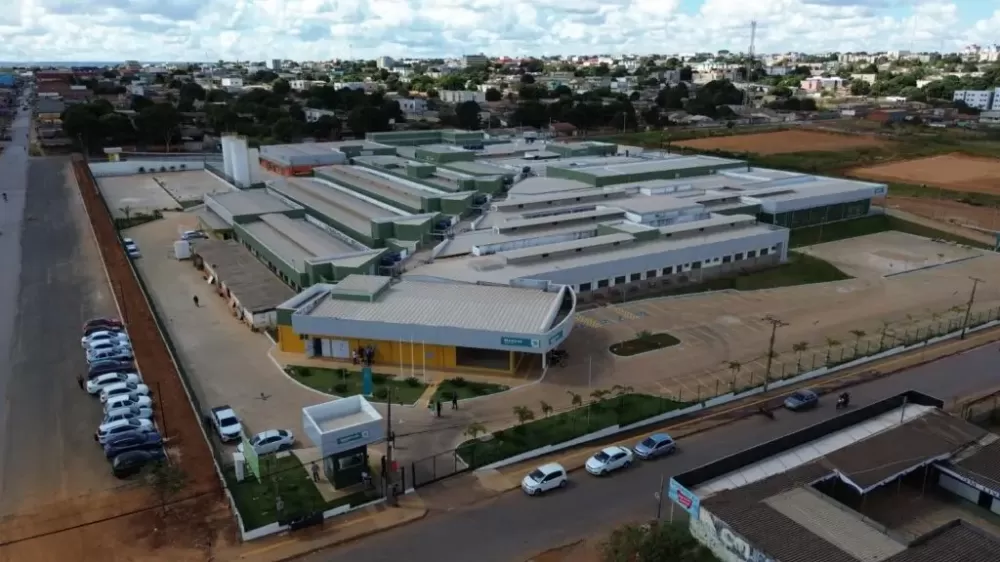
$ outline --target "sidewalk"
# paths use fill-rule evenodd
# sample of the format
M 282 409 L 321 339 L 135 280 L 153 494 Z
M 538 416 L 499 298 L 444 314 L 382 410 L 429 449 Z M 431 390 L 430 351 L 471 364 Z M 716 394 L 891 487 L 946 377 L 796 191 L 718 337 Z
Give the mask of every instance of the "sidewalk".
M 975 348 L 1000 340 L 1000 329 L 991 329 L 969 335 L 965 340 L 954 339 L 880 361 L 857 367 L 829 377 L 807 382 L 721 406 L 715 410 L 688 420 L 647 427 L 637 433 L 645 434 L 668 430 L 673 438 L 681 438 L 717 428 L 755 413 L 759 406 L 773 407 L 776 398 L 782 397 L 795 389 L 808 386 L 822 394 L 885 376 Z M 629 437 L 618 436 L 497 469 L 482 470 L 473 472 L 482 487 L 498 494 L 519 487 L 522 476 L 533 468 L 545 462 L 559 462 L 569 471 L 579 470 L 594 451 L 595 447 L 616 444 L 630 446 L 634 444 L 636 432 L 629 432 Z M 956 406 L 946 404 L 946 410 Z
M 342 516 L 326 521 L 323 525 L 289 534 L 282 534 L 216 551 L 214 561 L 227 561 L 271 562 L 294 559 L 312 552 L 346 543 L 419 520 L 425 516 L 427 511 L 423 501 L 414 493 L 399 498 L 399 507 L 391 508 L 384 505 L 371 506 L 347 516 Z

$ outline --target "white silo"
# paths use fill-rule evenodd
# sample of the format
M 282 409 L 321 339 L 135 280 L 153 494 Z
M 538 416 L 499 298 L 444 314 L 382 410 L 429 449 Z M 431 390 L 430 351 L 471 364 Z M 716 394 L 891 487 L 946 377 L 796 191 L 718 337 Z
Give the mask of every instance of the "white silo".
M 251 184 L 249 159 L 249 151 L 246 137 L 234 137 L 232 143 L 233 163 L 234 161 L 232 177 L 238 187 L 247 187 Z
M 233 177 L 234 164 L 233 151 L 233 141 L 234 137 L 231 135 L 224 135 L 222 138 L 223 156 L 224 162 L 224 171 L 226 176 Z
M 250 177 L 251 185 L 265 181 L 260 163 L 260 151 L 256 148 L 250 148 L 248 151 L 248 156 L 250 172 Z

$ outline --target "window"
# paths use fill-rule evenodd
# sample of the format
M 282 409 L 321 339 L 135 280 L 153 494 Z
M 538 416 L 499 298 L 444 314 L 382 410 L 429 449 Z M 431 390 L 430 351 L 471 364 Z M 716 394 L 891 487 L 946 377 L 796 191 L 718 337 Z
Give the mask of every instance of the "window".
M 634 273 L 630 275 L 630 281 L 634 282 L 637 281 L 641 280 L 641 276 L 642 277 L 640 273 Z
M 663 269 L 663 275 L 672 275 L 674 272 L 674 268 L 673 266 L 669 266 L 664 268 Z
M 752 250 L 747 252 L 747 257 L 748 259 L 757 257 L 756 256 L 756 251 Z
M 650 270 L 646 272 L 646 278 L 648 279 L 653 278 L 657 276 L 657 270 Z
M 580 284 L 579 289 L 580 292 L 587 292 L 591 290 L 591 288 L 592 284 L 588 282 L 589 283 L 584 283 Z
M 726 255 L 728 256 L 723 256 L 722 261 L 722 263 L 730 263 L 732 259 L 731 256 L 730 256 Z
M 701 269 L 702 264 L 700 261 L 696 261 L 691 264 L 691 269 Z
M 617 276 L 614 281 L 616 285 L 623 284 L 627 281 L 625 276 Z
M 744 259 L 744 254 L 741 252 L 735 254 L 734 259 L 736 261 L 740 261 Z
M 764 248 L 760 250 L 760 256 L 764 256 L 768 255 L 768 248 Z
M 605 288 L 609 286 L 609 280 L 605 279 L 603 279 L 598 281 L 598 288 Z

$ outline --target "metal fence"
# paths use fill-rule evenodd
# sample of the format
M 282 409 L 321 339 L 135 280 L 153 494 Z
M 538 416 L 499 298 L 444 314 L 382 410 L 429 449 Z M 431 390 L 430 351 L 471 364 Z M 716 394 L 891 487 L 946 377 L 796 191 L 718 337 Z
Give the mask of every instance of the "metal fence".
M 440 453 L 412 462 L 410 470 L 413 487 L 420 487 L 469 470 L 476 464 L 466 464 L 459 455 L 456 449 Z

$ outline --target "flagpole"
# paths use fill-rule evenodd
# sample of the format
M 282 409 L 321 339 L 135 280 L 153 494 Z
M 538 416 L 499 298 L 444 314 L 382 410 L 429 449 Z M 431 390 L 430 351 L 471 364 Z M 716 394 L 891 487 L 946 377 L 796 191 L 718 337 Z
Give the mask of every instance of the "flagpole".
M 425 343 L 426 342 L 422 341 L 422 378 L 424 383 L 426 384 L 426 354 Z
M 411 333 L 410 343 L 411 357 L 411 376 L 415 376 L 415 358 L 414 341 Z
M 404 377 L 405 375 L 403 364 L 402 345 L 403 341 L 400 337 L 399 342 L 399 348 L 398 353 L 399 357 L 400 369 L 400 378 Z

